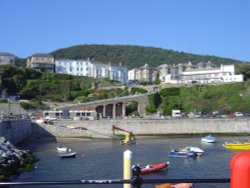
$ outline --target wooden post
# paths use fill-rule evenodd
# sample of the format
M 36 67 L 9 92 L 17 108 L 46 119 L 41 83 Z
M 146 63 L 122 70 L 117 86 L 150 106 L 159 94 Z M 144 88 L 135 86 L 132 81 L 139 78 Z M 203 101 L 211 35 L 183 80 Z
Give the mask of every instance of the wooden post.
M 132 152 L 130 150 L 126 150 L 124 153 L 123 158 L 123 164 L 124 164 L 123 168 L 124 176 L 123 175 L 124 179 L 126 179 L 130 180 L 132 177 L 132 168 L 131 170 L 132 166 L 131 164 L 132 158 Z M 123 188 L 131 188 L 131 184 L 125 184 L 124 183 Z

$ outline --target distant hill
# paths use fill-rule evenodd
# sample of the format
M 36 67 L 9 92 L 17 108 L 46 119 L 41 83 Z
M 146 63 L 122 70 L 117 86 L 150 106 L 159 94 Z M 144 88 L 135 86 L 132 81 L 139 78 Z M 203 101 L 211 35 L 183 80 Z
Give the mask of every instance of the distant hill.
M 88 58 L 105 63 L 109 62 L 113 64 L 117 64 L 121 62 L 130 69 L 142 66 L 146 63 L 154 67 L 158 66 L 162 64 L 172 64 L 187 63 L 190 61 L 194 64 L 201 62 L 206 62 L 211 61 L 214 65 L 227 64 L 237 64 L 242 62 L 237 60 L 207 55 L 198 55 L 159 48 L 138 46 L 122 45 L 79 45 L 70 47 L 67 48 L 59 49 L 50 53 L 57 59 L 65 58 L 68 59 L 86 59 Z

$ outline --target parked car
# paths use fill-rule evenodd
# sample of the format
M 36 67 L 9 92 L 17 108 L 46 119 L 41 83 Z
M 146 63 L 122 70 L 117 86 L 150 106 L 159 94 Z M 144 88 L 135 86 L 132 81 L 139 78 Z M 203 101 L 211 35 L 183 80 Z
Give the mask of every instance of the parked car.
M 241 112 L 235 112 L 234 115 L 235 113 L 236 117 L 243 117 L 243 113 Z
M 206 115 L 200 112 L 195 114 L 194 113 L 194 118 L 201 118 L 206 117 Z
M 227 117 L 230 118 L 235 118 L 236 116 L 234 113 L 232 114 L 227 114 Z
M 249 117 L 250 116 L 250 112 L 243 112 L 243 114 L 245 117 Z
M 217 113 L 210 113 L 206 114 L 206 117 L 209 118 L 221 118 L 222 117 L 221 114 Z

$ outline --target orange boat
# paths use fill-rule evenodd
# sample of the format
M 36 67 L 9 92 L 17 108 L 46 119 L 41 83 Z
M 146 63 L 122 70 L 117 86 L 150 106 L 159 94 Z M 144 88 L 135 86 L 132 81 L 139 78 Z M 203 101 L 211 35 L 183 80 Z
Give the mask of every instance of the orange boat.
M 141 167 L 141 174 L 146 174 L 155 172 L 163 170 L 169 165 L 169 162 L 165 162 L 161 163 L 152 165 L 148 165 L 144 167 Z

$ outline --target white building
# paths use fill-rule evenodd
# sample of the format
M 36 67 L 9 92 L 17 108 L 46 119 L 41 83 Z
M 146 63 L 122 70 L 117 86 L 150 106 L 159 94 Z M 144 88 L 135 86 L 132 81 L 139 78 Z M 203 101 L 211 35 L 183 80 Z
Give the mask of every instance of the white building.
M 222 65 L 218 68 L 206 68 L 202 69 L 202 68 L 190 70 L 185 70 L 179 74 L 179 82 L 182 83 L 188 84 L 191 83 L 199 83 L 203 84 L 210 83 L 219 83 L 238 82 L 243 82 L 243 75 L 235 75 L 235 66 L 233 65 Z
M 131 81 L 131 83 L 135 81 L 136 81 L 136 73 L 137 69 L 135 68 L 128 71 L 128 79 L 130 83 Z
M 60 59 L 55 61 L 55 72 L 58 74 L 67 74 L 77 76 L 84 76 L 96 78 L 109 78 L 109 79 L 118 81 L 123 83 L 127 83 L 128 77 L 128 72 L 127 68 L 121 65 L 116 65 L 106 64 L 99 62 L 93 62 L 88 59 L 86 60 L 76 60 L 64 59 Z
M 87 110 L 59 110 L 43 111 L 43 117 L 48 120 L 53 119 L 66 119 L 83 120 L 93 120 L 97 118 L 97 112 L 95 110 L 91 110 L 85 109 Z M 77 128 L 76 126 L 75 128 Z
M 93 62 L 93 77 L 96 78 L 109 78 L 109 65 L 99 62 L 95 62 L 97 61 Z
M 90 60 L 76 60 L 64 59 L 60 59 L 55 61 L 55 70 L 56 74 L 65 74 L 77 76 L 83 76 L 94 77 L 93 72 L 93 65 Z
M 0 65 L 13 65 L 14 67 L 15 61 L 15 55 L 9 53 L 1 52 L 0 53 Z
M 127 83 L 128 81 L 128 69 L 125 67 L 121 65 L 123 64 L 119 63 L 118 65 L 113 65 L 109 64 L 109 79 L 121 82 L 122 83 Z

